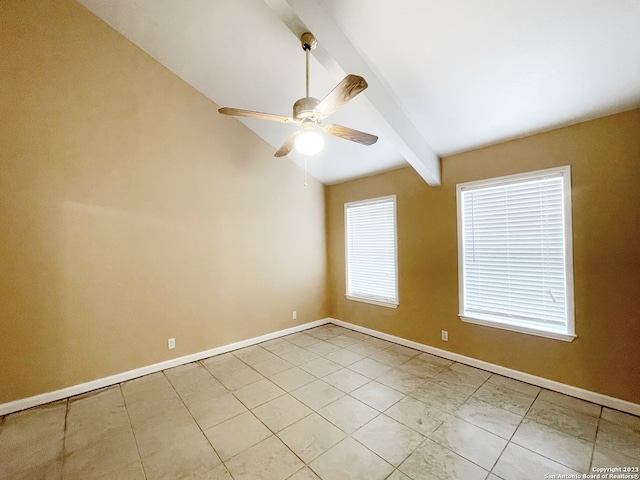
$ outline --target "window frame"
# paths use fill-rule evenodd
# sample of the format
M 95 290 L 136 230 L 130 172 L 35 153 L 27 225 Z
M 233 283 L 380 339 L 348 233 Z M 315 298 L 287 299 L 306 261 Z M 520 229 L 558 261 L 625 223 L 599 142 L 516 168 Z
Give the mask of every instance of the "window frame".
M 345 231 L 344 235 L 345 247 L 345 297 L 350 300 L 391 308 L 397 308 L 399 304 L 398 279 L 398 246 L 397 223 L 397 200 L 395 194 L 386 196 L 348 202 L 344 204 L 344 227 Z M 349 291 L 349 277 L 350 273 L 349 250 L 349 236 L 348 209 L 353 206 L 371 204 L 383 203 L 391 201 L 393 208 L 393 225 L 394 247 L 394 262 L 395 290 L 393 299 L 374 295 L 363 295 L 354 294 Z
M 575 327 L 574 283 L 573 272 L 573 239 L 571 207 L 571 177 L 570 166 L 563 166 L 529 172 L 486 179 L 462 183 L 456 186 L 458 252 L 458 274 L 459 316 L 462 321 L 475 324 L 549 338 L 570 342 L 576 338 Z M 555 177 L 561 177 L 563 182 L 562 193 L 564 264 L 564 273 L 566 304 L 565 330 L 561 331 L 540 324 L 512 321 L 484 317 L 478 314 L 465 311 L 465 289 L 464 236 L 462 192 L 466 190 L 473 190 L 522 183 L 528 180 L 538 180 Z

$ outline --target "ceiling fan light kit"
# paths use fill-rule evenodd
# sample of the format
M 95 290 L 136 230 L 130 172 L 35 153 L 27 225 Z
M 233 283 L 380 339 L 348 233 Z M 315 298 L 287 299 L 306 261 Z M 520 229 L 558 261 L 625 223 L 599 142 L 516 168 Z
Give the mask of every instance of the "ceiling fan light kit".
M 379 137 L 343 126 L 333 124 L 321 125 L 324 119 L 333 113 L 339 108 L 367 88 L 367 84 L 363 77 L 349 74 L 321 101 L 309 96 L 309 53 L 317 47 L 317 40 L 313 34 L 306 32 L 300 38 L 302 47 L 306 55 L 306 96 L 296 101 L 293 106 L 293 114 L 291 118 L 278 115 L 226 107 L 220 108 L 219 113 L 227 115 L 248 117 L 285 123 L 295 123 L 301 126 L 301 130 L 294 132 L 274 154 L 277 157 L 285 156 L 295 147 L 302 153 L 306 155 L 313 155 L 321 151 L 324 144 L 324 138 L 314 130 L 318 128 L 328 134 L 364 145 L 373 145 Z
M 315 154 L 321 151 L 324 144 L 324 140 L 321 135 L 311 129 L 305 129 L 305 131 L 296 136 L 294 144 L 300 153 L 310 156 Z

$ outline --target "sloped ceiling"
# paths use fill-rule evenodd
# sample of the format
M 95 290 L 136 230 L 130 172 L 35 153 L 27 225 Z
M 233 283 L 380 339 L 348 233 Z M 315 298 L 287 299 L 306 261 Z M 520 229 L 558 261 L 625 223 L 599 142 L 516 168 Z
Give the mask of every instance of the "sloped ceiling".
M 84 6 L 219 105 L 289 115 L 294 102 L 305 95 L 305 59 L 298 36 L 309 29 L 320 41 L 311 63 L 311 96 L 322 98 L 349 72 L 364 76 L 370 87 L 330 117 L 330 121 L 378 135 L 381 139 L 370 148 L 328 136 L 322 153 L 308 158 L 308 172 L 323 183 L 332 184 L 409 164 L 432 186 L 440 184 L 440 157 L 635 108 L 640 107 L 640 2 L 636 0 L 475 0 L 395 0 L 98 0 L 79 0 Z M 297 126 L 265 121 L 229 117 L 227 121 L 241 121 L 277 149 Z M 288 157 L 303 167 L 305 158 L 294 150 Z

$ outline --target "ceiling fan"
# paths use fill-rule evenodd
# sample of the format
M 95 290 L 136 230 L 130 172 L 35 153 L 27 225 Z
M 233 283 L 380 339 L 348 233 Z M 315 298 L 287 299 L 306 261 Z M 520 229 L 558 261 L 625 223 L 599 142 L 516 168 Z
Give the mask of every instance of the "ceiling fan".
M 339 125 L 333 124 L 322 125 L 323 120 L 343 105 L 366 89 L 368 85 L 364 78 L 350 74 L 345 77 L 322 101 L 309 96 L 309 53 L 317 47 L 317 40 L 312 33 L 307 32 L 301 35 L 302 48 L 306 53 L 306 96 L 296 101 L 293 106 L 293 117 L 287 117 L 279 115 L 225 107 L 218 109 L 219 113 L 227 115 L 248 117 L 285 123 L 296 123 L 303 128 L 292 134 L 276 152 L 274 156 L 279 157 L 287 155 L 295 145 L 301 153 L 311 155 L 320 151 L 323 145 L 324 139 L 315 131 L 318 127 L 328 134 L 365 145 L 372 145 L 378 140 L 377 136 Z

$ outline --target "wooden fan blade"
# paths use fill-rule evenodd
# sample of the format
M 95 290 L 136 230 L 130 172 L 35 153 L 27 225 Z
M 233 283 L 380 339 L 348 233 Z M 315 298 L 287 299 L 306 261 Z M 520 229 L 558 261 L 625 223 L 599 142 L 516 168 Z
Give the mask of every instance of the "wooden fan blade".
M 276 157 L 282 157 L 287 155 L 293 148 L 295 144 L 295 140 L 297 136 L 302 132 L 296 131 L 288 138 L 282 146 L 278 149 L 274 155 Z
M 233 108 L 227 107 L 223 107 L 218 110 L 219 113 L 227 115 L 248 117 L 260 119 L 265 120 L 276 121 L 284 123 L 288 123 L 293 122 L 293 119 L 284 116 L 266 113 L 252 111 Z
M 377 136 L 343 126 L 333 124 L 329 124 L 323 128 L 326 133 L 351 141 L 359 143 L 368 146 L 374 144 L 378 140 Z
M 356 96 L 368 87 L 368 85 L 364 78 L 359 76 L 350 74 L 345 77 L 315 108 L 316 112 L 326 117 L 330 115 L 343 105 Z

